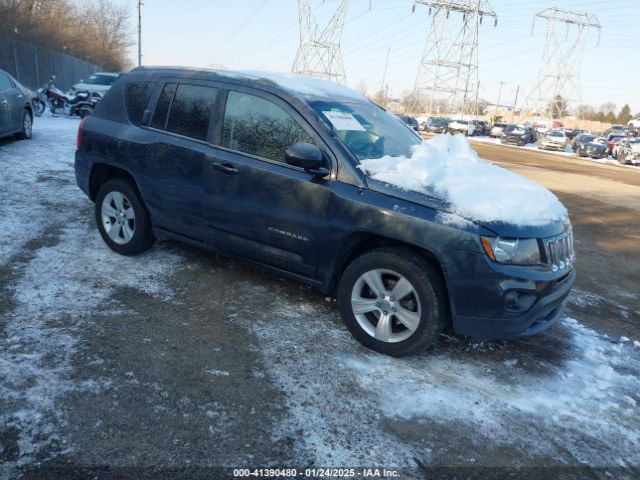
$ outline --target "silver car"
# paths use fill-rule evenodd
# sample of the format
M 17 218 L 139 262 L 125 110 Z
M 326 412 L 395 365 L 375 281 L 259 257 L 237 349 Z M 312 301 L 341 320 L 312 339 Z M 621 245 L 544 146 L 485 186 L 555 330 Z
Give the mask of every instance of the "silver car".
M 113 72 L 96 72 L 85 80 L 81 79 L 79 83 L 73 85 L 71 89 L 72 92 L 82 90 L 86 90 L 90 92 L 96 92 L 103 96 L 122 74 Z
M 564 150 L 567 144 L 567 139 L 566 135 L 563 131 L 559 130 L 550 130 L 544 134 L 539 137 L 538 146 L 539 149 L 547 149 Z

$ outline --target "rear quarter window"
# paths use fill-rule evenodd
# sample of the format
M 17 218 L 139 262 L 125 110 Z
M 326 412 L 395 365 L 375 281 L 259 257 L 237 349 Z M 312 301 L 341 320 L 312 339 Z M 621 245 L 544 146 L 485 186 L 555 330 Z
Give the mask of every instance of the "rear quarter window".
M 140 125 L 142 122 L 143 114 L 149 102 L 154 83 L 150 81 L 142 81 L 138 82 L 132 82 L 127 84 L 125 92 L 125 99 L 127 115 L 131 123 L 135 125 Z

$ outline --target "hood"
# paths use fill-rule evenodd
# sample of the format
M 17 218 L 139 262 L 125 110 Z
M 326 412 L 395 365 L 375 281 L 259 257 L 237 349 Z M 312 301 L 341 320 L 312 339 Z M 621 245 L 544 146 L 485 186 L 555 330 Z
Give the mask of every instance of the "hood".
M 362 160 L 358 167 L 368 175 L 368 184 L 371 189 L 448 213 L 452 213 L 476 224 L 484 226 L 503 236 L 548 236 L 548 232 L 561 232 L 568 223 L 568 212 L 555 195 L 539 184 L 480 159 L 464 136 L 439 135 L 417 146 L 410 157 L 395 157 L 387 156 L 377 159 Z

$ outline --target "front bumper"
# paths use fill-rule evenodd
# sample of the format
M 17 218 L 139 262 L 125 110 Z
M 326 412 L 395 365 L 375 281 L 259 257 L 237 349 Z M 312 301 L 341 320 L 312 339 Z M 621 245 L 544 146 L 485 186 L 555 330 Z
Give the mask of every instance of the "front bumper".
M 516 290 L 524 295 L 535 296 L 536 299 L 530 308 L 520 315 L 513 316 L 510 312 L 504 311 L 505 315 L 492 318 L 484 318 L 456 315 L 453 322 L 455 331 L 459 334 L 477 338 L 490 339 L 501 339 L 522 337 L 538 333 L 550 327 L 562 316 L 567 304 L 567 299 L 576 277 L 575 268 L 551 282 L 536 282 L 527 290 L 520 287 Z
M 608 156 L 608 152 L 607 149 L 597 149 L 587 148 L 586 151 L 587 155 L 592 158 L 602 158 Z
M 561 151 L 565 150 L 565 144 L 551 143 L 541 142 L 543 143 L 539 143 L 539 148 L 546 149 L 550 149 L 561 150 Z

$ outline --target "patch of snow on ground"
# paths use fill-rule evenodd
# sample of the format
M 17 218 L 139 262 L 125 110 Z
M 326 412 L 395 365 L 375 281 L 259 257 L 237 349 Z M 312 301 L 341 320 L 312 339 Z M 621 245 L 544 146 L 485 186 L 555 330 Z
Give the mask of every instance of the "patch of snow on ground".
M 385 156 L 381 158 L 362 160 L 359 167 L 375 179 L 404 189 L 425 192 L 432 190 L 441 195 L 451 204 L 452 213 L 469 220 L 484 222 L 502 222 L 525 226 L 544 225 L 554 221 L 566 221 L 568 217 L 567 211 L 555 195 L 539 184 L 509 171 L 481 160 L 463 135 L 437 135 L 417 147 L 410 158 Z
M 424 432 L 434 431 L 433 425 L 455 429 L 457 436 L 461 425 L 480 443 L 487 442 L 521 450 L 523 456 L 536 455 L 555 457 L 559 464 L 575 465 L 586 462 L 593 466 L 639 465 L 640 461 L 640 421 L 633 403 L 640 403 L 640 355 L 630 344 L 615 343 L 571 318 L 565 318 L 551 331 L 528 339 L 527 343 L 491 342 L 478 348 L 469 348 L 469 343 L 447 335 L 447 345 L 434 352 L 398 359 L 376 354 L 360 348 L 323 302 L 315 307 L 305 303 L 284 303 L 279 300 L 277 308 L 252 319 L 235 317 L 255 334 L 259 342 L 257 348 L 275 382 L 284 393 L 289 414 L 274 432 L 274 439 L 298 438 L 295 444 L 298 459 L 303 463 L 329 466 L 369 464 L 415 465 L 415 458 L 431 466 L 440 441 L 417 443 L 407 442 L 392 433 L 406 424 L 421 425 Z
M 0 180 L 0 205 L 7 206 L 1 200 L 14 196 L 15 209 L 4 217 L 0 231 L 0 260 L 6 262 L 22 250 L 28 241 L 37 239 L 48 229 L 50 239 L 26 252 L 24 257 L 10 265 L 14 279 L 9 285 L 0 286 L 8 291 L 10 305 L 0 324 L 5 329 L 0 339 L 0 426 L 19 430 L 19 466 L 40 459 L 40 452 L 56 444 L 58 454 L 74 449 L 57 436 L 59 429 L 67 420 L 58 404 L 59 399 L 74 392 L 97 393 L 109 386 L 109 381 L 100 378 L 80 380 L 73 378 L 73 358 L 83 349 L 82 334 L 92 311 L 117 320 L 123 313 L 114 294 L 121 288 L 131 288 L 166 299 L 173 294 L 164 283 L 181 259 L 176 255 L 156 250 L 141 256 L 128 258 L 124 261 L 104 244 L 92 220 L 93 206 L 75 184 L 71 147 L 68 141 L 77 122 L 64 118 L 42 118 L 36 120 L 33 140 L 2 145 L 2 161 L 5 172 Z M 11 227 L 15 215 L 19 216 L 22 230 Z M 13 155 L 4 157 L 8 150 Z
M 75 135 L 79 121 L 64 117 L 52 118 L 47 114 L 34 120 L 32 140 L 13 141 L 8 139 L 0 140 L 0 168 L 2 172 L 0 179 L 0 220 L 2 227 L 0 234 L 0 267 L 21 250 L 26 243 L 38 237 L 58 220 L 50 214 L 51 206 L 58 207 L 61 211 L 79 197 L 73 170 L 75 146 Z M 53 188 L 38 188 L 44 182 L 53 183 Z

